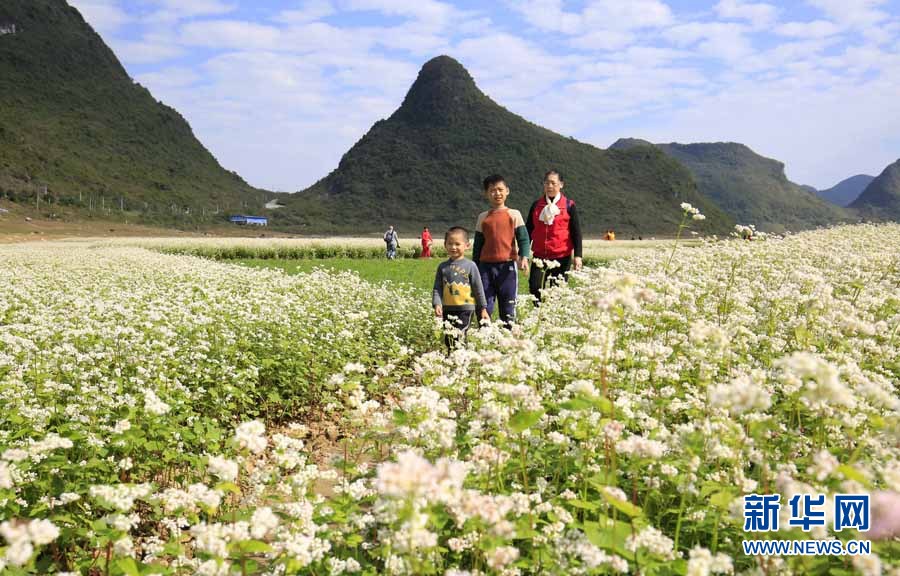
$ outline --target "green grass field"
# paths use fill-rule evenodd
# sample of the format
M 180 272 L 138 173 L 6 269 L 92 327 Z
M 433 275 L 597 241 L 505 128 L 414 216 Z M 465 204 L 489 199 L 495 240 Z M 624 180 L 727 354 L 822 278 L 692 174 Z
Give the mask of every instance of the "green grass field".
M 407 259 L 389 260 L 335 258 L 324 260 L 297 260 L 249 259 L 236 261 L 242 265 L 263 268 L 274 268 L 281 269 L 290 274 L 305 273 L 318 268 L 339 271 L 355 271 L 364 279 L 371 282 L 391 282 L 408 284 L 427 293 L 432 289 L 437 266 L 443 260 L 438 258 L 424 259 Z M 528 281 L 527 274 L 519 274 L 519 294 L 528 294 Z

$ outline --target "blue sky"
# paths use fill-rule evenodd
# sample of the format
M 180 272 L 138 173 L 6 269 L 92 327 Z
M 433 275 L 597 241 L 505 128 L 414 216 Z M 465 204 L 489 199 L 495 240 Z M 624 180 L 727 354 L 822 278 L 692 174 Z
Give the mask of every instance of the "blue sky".
M 783 161 L 790 180 L 824 189 L 858 172 L 877 175 L 900 154 L 900 0 L 805 0 L 800 2 L 620 0 L 530 0 L 495 2 L 420 0 L 70 0 L 113 49 L 132 77 L 187 118 L 197 136 L 227 169 L 236 171 L 254 185 L 283 192 L 303 189 L 336 167 L 341 156 L 378 120 L 387 117 L 398 107 L 424 61 L 445 53 L 464 64 L 482 90 L 506 108 L 552 130 L 604 148 L 626 135 L 661 142 L 735 141 L 745 143 L 759 153 Z

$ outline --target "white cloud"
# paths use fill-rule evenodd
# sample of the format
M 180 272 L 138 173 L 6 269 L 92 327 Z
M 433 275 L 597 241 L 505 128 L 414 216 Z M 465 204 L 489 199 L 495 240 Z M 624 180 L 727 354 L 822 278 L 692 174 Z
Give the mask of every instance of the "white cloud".
M 779 71 L 788 64 L 799 62 L 812 62 L 822 66 L 826 60 L 823 55 L 826 49 L 834 45 L 838 41 L 838 37 L 833 36 L 826 38 L 815 38 L 784 42 L 770 49 L 757 53 L 742 60 L 735 65 L 735 69 L 747 72 Z M 781 72 L 777 72 L 775 78 L 780 76 Z
M 889 15 L 877 7 L 885 4 L 884 0 L 808 0 L 809 4 L 820 9 L 841 26 L 849 28 L 867 28 L 875 25 L 887 19 Z
M 296 25 L 316 21 L 335 13 L 335 8 L 329 0 L 308 0 L 302 4 L 300 8 L 282 11 L 273 19 L 279 22 Z
M 809 22 L 790 22 L 780 25 L 774 29 L 776 33 L 783 36 L 799 38 L 823 38 L 837 34 L 841 31 L 833 22 L 825 20 L 817 20 Z
M 573 38 L 570 42 L 571 45 L 577 48 L 588 50 L 613 51 L 620 50 L 634 43 L 637 40 L 635 34 L 629 31 L 607 30 L 599 30 Z
M 823 65 L 840 71 L 845 75 L 855 75 L 862 74 L 871 70 L 888 71 L 896 68 L 900 70 L 900 55 L 882 51 L 877 45 L 871 44 L 870 45 L 848 46 L 840 56 L 826 58 L 822 60 Z
M 726 61 L 738 61 L 752 56 L 754 52 L 752 45 L 745 35 L 748 30 L 747 26 L 735 23 L 709 22 L 693 22 L 674 26 L 665 30 L 662 35 L 678 46 L 683 47 L 695 46 L 697 52 L 705 56 Z
M 452 5 L 434 0 L 417 0 L 413 2 L 406 0 L 344 0 L 342 7 L 347 10 L 354 11 L 377 11 L 388 15 L 403 16 L 415 19 L 419 25 L 426 28 L 430 31 L 443 29 L 450 23 L 453 18 L 459 15 L 457 10 Z
M 480 78 L 484 90 L 499 102 L 526 99 L 546 91 L 557 81 L 567 76 L 567 59 L 550 55 L 537 46 L 510 34 L 498 33 L 492 35 L 462 40 L 453 50 L 453 55 L 458 56 L 476 78 Z
M 670 24 L 674 18 L 667 4 L 658 0 L 632 0 L 625 2 L 618 0 L 593 0 L 587 3 L 582 12 L 570 12 L 564 11 L 562 0 L 528 0 L 521 2 L 511 2 L 511 7 L 516 10 L 531 24 L 541 30 L 553 31 L 582 36 L 581 43 L 586 47 L 603 47 L 608 46 L 618 47 L 622 44 L 615 41 L 603 43 L 603 34 L 607 32 L 616 32 L 621 39 L 626 32 L 647 28 L 657 28 Z
M 161 62 L 182 56 L 186 53 L 185 49 L 177 44 L 170 35 L 156 35 L 150 34 L 137 41 L 125 41 L 117 38 L 110 40 L 118 57 L 131 64 L 147 64 Z
M 520 13 L 529 23 L 541 30 L 561 32 L 568 34 L 582 33 L 582 23 L 583 19 L 582 15 L 577 13 L 565 12 L 562 5 L 562 0 L 526 0 L 522 1 L 510 0 L 509 6 Z
M 397 27 L 378 29 L 369 29 L 372 40 L 383 47 L 396 50 L 402 50 L 421 57 L 431 56 L 446 51 L 449 46 L 449 39 L 441 35 L 422 31 L 414 24 L 406 24 Z
M 277 47 L 281 38 L 281 33 L 278 28 L 249 22 L 233 20 L 191 21 L 181 28 L 180 38 L 183 43 L 189 45 L 231 49 L 273 49 Z
M 136 80 L 146 86 L 151 86 L 156 90 L 162 91 L 177 88 L 183 88 L 191 86 L 201 80 L 201 77 L 194 69 L 186 67 L 170 67 L 156 71 L 139 75 Z
M 223 15 L 235 10 L 236 5 L 218 0 L 150 0 L 156 9 L 144 19 L 147 23 L 166 24 L 171 24 L 182 20 L 194 18 L 200 16 Z
M 112 34 L 118 31 L 120 27 L 129 22 L 130 18 L 126 12 L 119 4 L 118 0 L 70 0 L 70 4 L 75 7 L 92 27 L 102 35 L 107 35 Z
M 646 28 L 656 28 L 668 25 L 673 21 L 672 13 L 667 4 L 658 0 L 632 0 L 625 2 L 618 0 L 596 0 L 588 4 L 584 12 L 585 25 L 589 27 L 599 26 L 610 30 L 632 30 Z
M 283 30 L 280 48 L 288 51 L 309 53 L 318 58 L 332 59 L 336 58 L 361 57 L 365 56 L 374 44 L 377 33 L 377 29 L 364 29 L 342 28 L 321 22 L 314 22 L 305 25 L 289 27 Z
M 778 10 L 775 6 L 765 3 L 747 3 L 740 0 L 722 0 L 715 6 L 715 10 L 720 18 L 729 19 L 742 19 L 750 21 L 755 28 L 762 28 L 768 26 L 776 20 L 778 15 Z

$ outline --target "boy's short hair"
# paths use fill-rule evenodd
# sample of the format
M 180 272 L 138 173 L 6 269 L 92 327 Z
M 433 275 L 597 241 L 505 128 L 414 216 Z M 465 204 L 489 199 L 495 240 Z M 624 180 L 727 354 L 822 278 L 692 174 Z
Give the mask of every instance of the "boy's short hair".
M 444 239 L 446 242 L 451 234 L 459 233 L 462 234 L 467 243 L 469 239 L 469 234 L 467 229 L 463 227 L 459 226 L 453 226 L 446 231 Z
M 483 179 L 483 190 L 486 191 L 492 186 L 497 183 L 502 182 L 506 183 L 505 179 L 502 175 L 498 174 L 492 174 Z
M 563 176 L 558 170 L 554 169 L 549 169 L 544 175 L 544 176 L 543 180 L 546 181 L 549 176 L 553 174 L 556 174 L 560 182 L 564 182 L 564 180 Z

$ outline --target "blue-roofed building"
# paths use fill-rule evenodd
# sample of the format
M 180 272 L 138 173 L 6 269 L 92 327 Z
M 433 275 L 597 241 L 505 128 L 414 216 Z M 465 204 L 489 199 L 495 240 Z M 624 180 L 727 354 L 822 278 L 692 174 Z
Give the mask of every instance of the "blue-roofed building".
M 234 215 L 229 217 L 230 222 L 241 225 L 246 225 L 267 226 L 268 222 L 267 217 L 240 215 Z

